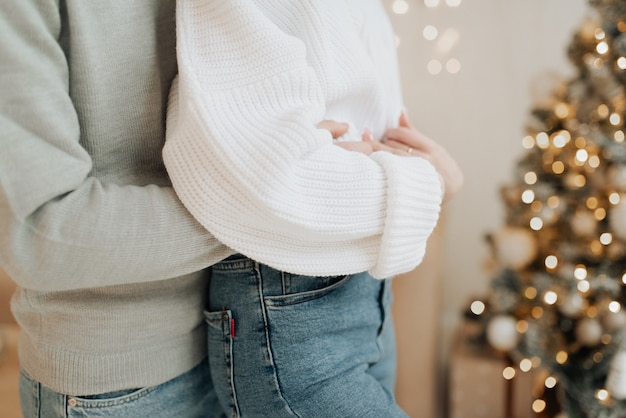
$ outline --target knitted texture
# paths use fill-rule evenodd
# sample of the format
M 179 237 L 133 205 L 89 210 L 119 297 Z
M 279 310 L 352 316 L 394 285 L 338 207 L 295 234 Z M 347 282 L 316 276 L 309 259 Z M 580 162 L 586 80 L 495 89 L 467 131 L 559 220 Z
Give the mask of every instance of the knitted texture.
M 437 222 L 442 195 L 439 177 L 433 166 L 423 159 L 378 153 L 368 156 L 335 146 L 329 132 L 315 127 L 323 118 L 349 123 L 357 132 L 369 127 L 377 137 L 396 124 L 401 110 L 393 37 L 383 9 L 377 1 L 260 1 L 240 0 L 220 1 L 186 0 L 177 2 L 177 47 L 179 76 L 170 93 L 164 161 L 179 198 L 199 222 L 224 244 L 258 261 L 291 273 L 325 276 L 368 271 L 380 279 L 411 270 L 422 260 L 427 240 Z

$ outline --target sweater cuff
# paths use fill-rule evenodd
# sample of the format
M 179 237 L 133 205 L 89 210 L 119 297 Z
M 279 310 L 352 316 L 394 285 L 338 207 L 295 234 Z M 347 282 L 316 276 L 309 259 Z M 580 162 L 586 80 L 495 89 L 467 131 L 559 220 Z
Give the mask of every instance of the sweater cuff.
M 417 157 L 402 157 L 386 152 L 375 152 L 371 156 L 385 171 L 387 178 L 387 204 L 382 238 L 377 264 L 368 272 L 376 278 L 382 279 L 413 270 L 423 259 L 426 247 L 426 241 L 434 229 L 438 220 L 443 196 L 440 176 L 433 166 L 424 159 Z

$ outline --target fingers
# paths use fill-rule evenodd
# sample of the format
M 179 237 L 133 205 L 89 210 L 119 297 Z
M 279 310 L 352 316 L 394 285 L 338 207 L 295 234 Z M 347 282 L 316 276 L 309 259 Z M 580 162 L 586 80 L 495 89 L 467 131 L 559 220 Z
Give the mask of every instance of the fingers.
M 399 121 L 399 126 L 411 129 L 414 129 L 414 127 L 410 122 L 405 112 L 402 112 Z
M 334 145 L 338 146 L 345 149 L 349 151 L 359 152 L 366 155 L 370 155 L 374 150 L 373 145 L 376 142 L 367 142 L 363 141 L 359 142 L 351 141 L 346 142 L 335 142 Z
M 429 152 L 437 147 L 437 143 L 414 128 L 400 127 L 392 128 L 386 131 L 383 141 L 386 142 L 392 140 L 405 145 L 405 149 L 409 147 Z
M 432 156 L 419 148 L 415 148 L 410 146 L 405 143 L 401 142 L 391 139 L 387 139 L 380 145 L 386 148 L 382 150 L 385 150 L 392 152 L 397 155 L 408 156 L 414 156 L 421 157 L 425 159 L 430 160 Z
M 349 125 L 346 123 L 337 122 L 332 120 L 324 120 L 319 123 L 315 126 L 319 129 L 323 129 L 328 130 L 331 134 L 333 139 L 336 139 L 344 135 L 349 129 Z
M 362 140 L 368 142 L 374 141 L 374 137 L 370 129 L 366 127 L 362 135 Z
M 396 155 L 405 156 L 411 155 L 406 150 L 399 147 L 393 147 L 378 141 L 374 141 L 372 136 L 370 140 L 368 134 L 364 132 L 363 137 L 363 141 L 358 141 L 335 142 L 335 145 L 350 151 L 359 152 L 366 155 L 370 155 L 374 152 L 381 151 L 389 152 Z M 421 151 L 414 151 L 413 155 L 421 156 L 424 155 Z

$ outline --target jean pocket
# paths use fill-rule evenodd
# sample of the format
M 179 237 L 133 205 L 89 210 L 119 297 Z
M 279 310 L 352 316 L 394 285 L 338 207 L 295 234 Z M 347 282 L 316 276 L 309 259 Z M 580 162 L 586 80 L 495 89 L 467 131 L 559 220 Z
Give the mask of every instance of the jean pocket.
M 234 321 L 231 310 L 224 309 L 219 311 L 205 311 L 205 316 L 208 327 L 208 356 L 212 379 L 216 389 L 216 393 L 223 407 L 230 410 L 233 416 L 239 416 L 238 407 L 234 383 L 233 366 L 233 351 Z
M 126 413 L 133 410 L 134 406 L 132 404 L 143 399 L 155 390 L 159 386 L 153 386 L 149 387 L 124 390 L 95 395 L 85 396 L 69 396 L 67 401 L 68 405 L 68 416 L 73 416 L 88 417 L 93 415 L 86 411 L 92 411 L 94 416 L 110 417 L 119 416 L 120 411 L 119 408 L 123 408 Z M 137 409 L 141 409 L 138 404 Z
M 339 288 L 349 281 L 353 276 L 349 275 L 322 277 L 317 277 L 297 275 L 282 273 L 283 295 L 267 296 L 264 297 L 265 305 L 269 308 L 276 308 L 299 304 L 323 297 Z

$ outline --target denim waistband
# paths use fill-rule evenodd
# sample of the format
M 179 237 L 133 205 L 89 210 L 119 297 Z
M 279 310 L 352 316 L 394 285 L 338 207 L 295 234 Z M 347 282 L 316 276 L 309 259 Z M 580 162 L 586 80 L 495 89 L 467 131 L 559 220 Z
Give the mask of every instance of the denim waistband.
M 240 270 L 253 268 L 258 266 L 260 264 L 244 255 L 240 254 L 234 254 L 219 262 L 213 265 L 211 269 L 218 270 Z

